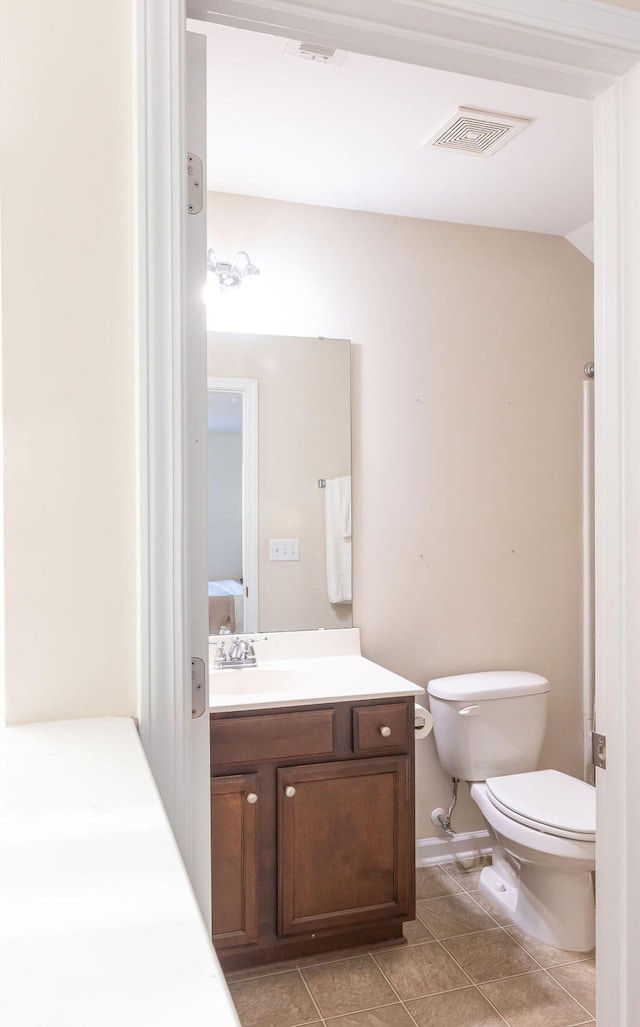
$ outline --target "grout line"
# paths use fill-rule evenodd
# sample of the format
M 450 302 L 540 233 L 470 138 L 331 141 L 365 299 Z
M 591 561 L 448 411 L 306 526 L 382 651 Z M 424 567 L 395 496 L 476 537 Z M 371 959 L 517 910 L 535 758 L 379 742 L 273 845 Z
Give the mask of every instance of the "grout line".
M 225 979 L 228 986 L 241 983 L 251 980 L 251 981 L 264 979 L 281 974 L 294 972 L 299 969 L 296 965 L 287 969 L 281 969 L 260 973 L 253 973 L 253 970 L 258 970 L 261 968 L 257 967 L 252 970 L 248 971 L 250 975 L 246 977 L 242 977 L 231 981 L 227 979 L 225 974 Z
M 500 924 L 497 919 L 490 911 L 485 909 L 474 897 L 475 894 L 485 894 L 478 890 L 477 892 L 467 893 L 469 896 L 481 910 L 487 914 L 501 929 L 505 929 L 506 925 Z M 514 924 L 510 923 L 509 926 L 515 926 Z
M 298 968 L 297 971 L 304 985 L 318 1014 L 320 1020 L 324 1025 L 324 1018 L 318 1005 L 300 968 Z
M 494 933 L 497 928 L 489 927 L 482 930 L 462 932 L 460 934 L 444 936 L 440 938 L 434 938 L 434 940 L 445 942 L 446 941 L 456 940 L 462 938 L 476 936 L 482 934 Z
M 372 950 L 360 951 L 356 954 L 351 954 L 339 956 L 334 959 L 322 959 L 317 963 L 305 963 L 304 966 L 297 965 L 297 969 L 303 970 L 328 965 L 333 965 L 338 962 L 343 962 L 359 958 L 363 958 L 368 955 L 372 954 Z M 374 950 L 383 952 L 392 951 L 399 949 L 404 950 L 405 946 L 391 945 L 388 947 Z M 427 944 L 429 940 L 417 944 Z
M 587 959 L 594 958 L 593 956 L 585 955 L 583 958 L 568 960 L 564 963 L 554 964 L 551 966 L 545 966 L 525 947 L 523 943 L 516 938 L 513 938 L 508 928 L 504 928 L 505 931 L 511 939 L 513 941 L 528 955 L 534 960 L 541 969 L 547 971 L 555 969 L 562 966 L 572 965 L 575 963 L 586 961 Z M 556 950 L 560 952 L 564 950 Z M 553 946 L 548 947 L 553 948 Z
M 390 1008 L 396 1005 L 400 1002 L 402 1005 L 402 1000 L 399 1000 L 396 995 L 396 1000 L 382 1005 L 378 1005 L 374 1007 L 368 1007 L 344 1013 L 337 1013 L 334 1017 L 327 1018 L 327 1022 L 329 1025 L 334 1021 L 342 1018 L 346 1016 L 360 1016 L 361 1013 L 372 1012 L 386 1008 Z
M 485 1000 L 505 1024 L 510 1027 L 509 1023 L 487 996 L 482 991 L 481 993 L 479 986 L 471 978 L 464 968 L 453 955 L 453 954 L 448 951 L 445 946 L 440 943 L 444 951 L 453 961 L 465 975 L 470 980 L 471 984 Z
M 397 990 L 394 986 L 382 967 L 380 965 L 371 952 L 371 957 L 377 969 L 387 982 L 389 986 L 398 999 L 401 1006 L 408 1015 L 411 1022 L 415 1027 L 419 1027 L 419 1026 Z M 416 946 L 411 946 L 412 948 Z
M 545 968 L 544 972 L 546 973 L 550 980 L 564 990 L 568 996 L 574 1000 L 578 1005 L 578 1006 L 586 1012 L 588 1016 L 593 1016 L 580 1001 L 563 985 L 560 982 L 556 981 L 546 968 Z

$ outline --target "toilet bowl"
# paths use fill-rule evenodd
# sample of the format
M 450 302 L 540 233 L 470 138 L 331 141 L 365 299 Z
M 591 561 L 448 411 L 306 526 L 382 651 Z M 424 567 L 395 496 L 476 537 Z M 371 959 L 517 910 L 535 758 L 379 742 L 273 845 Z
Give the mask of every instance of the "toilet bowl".
M 593 877 L 595 866 L 595 790 L 583 782 L 553 770 L 535 772 L 473 783 L 470 790 L 471 796 L 482 812 L 492 841 L 492 865 L 483 870 L 480 879 L 481 890 L 516 924 L 529 934 L 556 948 L 584 952 L 593 948 L 595 940 Z M 517 794 L 518 785 L 527 786 L 522 790 L 536 796 L 536 819 L 528 815 L 532 807 L 524 801 L 513 800 L 514 809 L 509 809 L 495 794 L 509 789 Z
M 452 777 L 468 781 L 472 798 L 481 810 L 492 842 L 492 865 L 483 869 L 480 878 L 480 889 L 522 930 L 555 948 L 584 952 L 593 948 L 595 928 L 593 874 L 595 867 L 595 790 L 591 785 L 554 770 L 535 770 L 545 732 L 549 682 L 537 674 L 502 671 L 435 679 L 428 684 L 435 740 L 441 764 Z

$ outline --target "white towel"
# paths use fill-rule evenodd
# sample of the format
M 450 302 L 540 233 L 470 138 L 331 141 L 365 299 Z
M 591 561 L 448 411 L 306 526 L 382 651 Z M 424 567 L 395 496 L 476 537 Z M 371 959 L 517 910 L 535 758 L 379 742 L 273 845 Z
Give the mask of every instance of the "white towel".
M 326 544 L 327 564 L 327 582 L 329 603 L 352 603 L 351 532 L 351 475 L 346 475 L 336 478 L 326 480 L 325 493 Z

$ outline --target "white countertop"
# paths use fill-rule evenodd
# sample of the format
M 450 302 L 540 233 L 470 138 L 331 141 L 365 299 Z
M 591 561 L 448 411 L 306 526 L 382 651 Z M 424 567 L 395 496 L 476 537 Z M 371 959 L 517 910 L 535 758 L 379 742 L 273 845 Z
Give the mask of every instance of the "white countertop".
M 8 1027 L 176 1027 L 230 1027 L 239 1023 L 132 721 L 115 718 L 29 725 L 0 729 L 0 1022 Z
M 286 633 L 289 641 L 281 635 L 274 635 L 262 644 L 256 643 L 257 667 L 217 669 L 211 661 L 209 695 L 211 712 L 221 712 L 273 708 L 407 696 L 420 696 L 425 693 L 423 688 L 367 659 L 360 655 L 359 633 L 357 629 L 345 629 L 336 631 Z

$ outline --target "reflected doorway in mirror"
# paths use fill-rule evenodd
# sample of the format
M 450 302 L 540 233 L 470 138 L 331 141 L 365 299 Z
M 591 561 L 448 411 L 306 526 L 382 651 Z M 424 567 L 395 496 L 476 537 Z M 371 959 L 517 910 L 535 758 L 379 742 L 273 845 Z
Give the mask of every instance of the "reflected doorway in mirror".
M 254 379 L 209 377 L 208 382 L 208 600 L 210 637 L 225 631 L 233 633 L 257 631 L 258 569 L 257 550 L 257 456 L 258 382 Z

